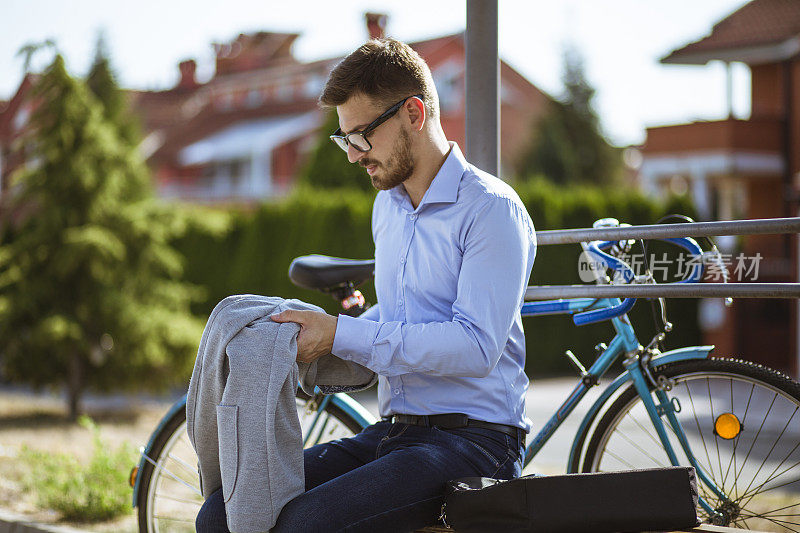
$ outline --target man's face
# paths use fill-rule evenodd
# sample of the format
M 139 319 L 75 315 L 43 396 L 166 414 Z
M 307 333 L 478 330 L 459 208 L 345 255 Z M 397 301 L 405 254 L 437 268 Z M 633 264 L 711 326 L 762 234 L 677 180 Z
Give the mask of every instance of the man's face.
M 350 162 L 357 163 L 366 169 L 374 187 L 380 190 L 388 190 L 404 182 L 414 173 L 414 161 L 411 154 L 412 142 L 408 127 L 403 121 L 406 112 L 401 108 L 396 114 L 371 132 L 368 137 L 369 141 L 373 148 L 367 152 L 362 152 L 350 146 L 347 153 Z M 362 130 L 385 111 L 382 106 L 366 96 L 357 95 L 352 97 L 344 104 L 337 106 L 340 128 L 345 133 Z

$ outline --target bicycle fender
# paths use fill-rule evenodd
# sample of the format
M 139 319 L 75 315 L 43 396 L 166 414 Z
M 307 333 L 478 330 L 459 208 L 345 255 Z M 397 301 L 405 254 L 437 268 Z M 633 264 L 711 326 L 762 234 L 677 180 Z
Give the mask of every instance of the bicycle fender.
M 140 449 L 140 460 L 138 464 L 138 470 L 135 484 L 133 488 L 132 503 L 132 507 L 136 508 L 138 505 L 138 495 L 140 487 L 141 473 L 146 463 L 145 457 L 149 456 L 156 438 L 170 419 L 180 410 L 185 410 L 186 406 L 187 394 L 184 394 L 181 398 L 172 405 L 169 410 L 160 421 L 158 425 L 151 435 L 147 445 Z
M 377 422 L 377 420 L 373 414 L 368 411 L 365 407 L 349 395 L 338 393 L 333 395 L 331 401 L 358 422 L 361 427 L 364 428 Z
M 585 416 L 577 432 L 571 448 L 566 469 L 567 473 L 574 473 L 578 470 L 571 466 L 576 463 L 582 450 L 590 426 L 596 418 L 602 407 L 614 393 L 620 389 L 631 378 L 626 370 L 617 377 L 604 391 L 591 407 Z M 711 345 L 703 345 L 680 348 L 664 352 L 650 361 L 650 367 L 660 366 L 664 364 L 687 360 L 706 359 L 715 346 Z
M 701 359 L 705 359 L 709 357 L 710 353 L 715 347 L 714 345 L 704 345 L 700 346 L 694 346 L 681 348 L 665 352 L 654 358 L 650 362 L 650 368 L 670 363 L 687 360 Z

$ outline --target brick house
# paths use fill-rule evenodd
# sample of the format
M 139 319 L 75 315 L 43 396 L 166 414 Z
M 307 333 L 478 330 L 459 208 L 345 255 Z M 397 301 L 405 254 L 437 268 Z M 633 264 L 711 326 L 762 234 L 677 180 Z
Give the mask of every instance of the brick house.
M 797 190 L 800 183 L 800 4 L 795 0 L 753 0 L 715 25 L 709 35 L 675 50 L 660 61 L 669 64 L 702 65 L 714 61 L 745 63 L 750 69 L 752 100 L 749 120 L 737 119 L 731 114 L 723 120 L 648 128 L 640 174 L 641 185 L 650 193 L 660 195 L 669 190 L 689 190 L 703 219 L 771 218 L 797 215 Z M 727 311 L 720 300 L 702 300 L 701 321 L 708 342 L 717 345 L 717 353 L 739 356 L 798 374 L 797 309 L 795 301 L 772 299 L 740 299 Z M 720 239 L 727 251 L 743 252 L 746 257 L 761 253 L 758 282 L 789 282 L 798 279 L 797 240 L 795 236 L 764 235 L 744 237 L 737 247 L 735 238 Z
M 203 202 L 252 202 L 282 195 L 291 188 L 294 179 L 318 133 L 324 117 L 316 102 L 329 72 L 342 57 L 304 63 L 292 55 L 292 44 L 300 35 L 293 33 L 259 32 L 240 35 L 230 42 L 213 44 L 216 56 L 215 73 L 207 83 L 198 83 L 195 77 L 196 64 L 192 59 L 179 63 L 180 79 L 174 88 L 162 91 L 128 91 L 133 110 L 140 117 L 145 135 L 141 148 L 152 170 L 161 197 Z M 464 146 L 465 111 L 464 107 L 465 53 L 464 33 L 458 33 L 411 44 L 429 64 L 440 95 L 442 125 L 448 137 Z M 513 168 L 521 152 L 530 141 L 533 121 L 544 112 L 548 97 L 505 63 L 501 62 L 501 105 L 502 163 L 507 170 Z M 28 98 L 32 76 L 26 76 L 17 92 L 0 112 L 0 196 L 6 191 L 8 175 L 24 160 L 18 140 L 33 104 Z M 387 16 L 367 13 L 366 18 L 367 32 L 372 37 L 384 36 Z

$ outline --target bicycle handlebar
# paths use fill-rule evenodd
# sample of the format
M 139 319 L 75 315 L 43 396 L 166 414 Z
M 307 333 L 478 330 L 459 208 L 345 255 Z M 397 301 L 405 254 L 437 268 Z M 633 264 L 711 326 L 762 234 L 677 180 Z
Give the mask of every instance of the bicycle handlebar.
M 622 260 L 602 251 L 615 245 L 618 241 L 591 241 L 587 245 L 585 250 L 591 254 L 607 268 L 622 274 L 625 282 L 629 283 L 635 279 L 635 274 L 630 266 Z M 574 315 L 573 320 L 576 326 L 599 322 L 623 315 L 630 311 L 636 302 L 636 298 L 625 298 L 620 303 L 606 308 L 582 312 Z M 701 257 L 703 252 L 695 240 L 689 237 L 673 238 L 657 239 L 675 244 L 685 249 L 695 257 Z M 693 265 L 691 273 L 684 279 L 676 283 L 691 283 L 701 281 L 704 268 L 703 263 Z

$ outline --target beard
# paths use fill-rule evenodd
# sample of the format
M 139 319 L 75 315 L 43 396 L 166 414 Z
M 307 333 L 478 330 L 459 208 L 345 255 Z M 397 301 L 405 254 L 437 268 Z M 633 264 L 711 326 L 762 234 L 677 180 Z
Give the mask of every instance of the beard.
M 401 129 L 392 153 L 385 164 L 379 162 L 368 158 L 362 159 L 359 163 L 363 168 L 372 165 L 377 165 L 377 171 L 374 175 L 370 176 L 372 184 L 377 190 L 389 190 L 401 184 L 411 177 L 415 169 L 415 165 L 411 153 L 411 139 L 408 133 L 405 129 Z

